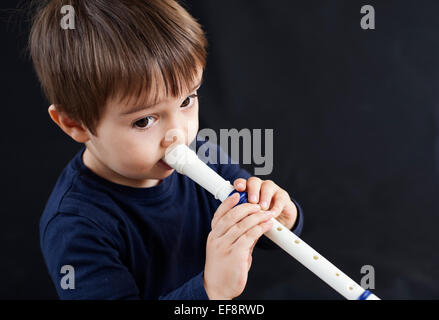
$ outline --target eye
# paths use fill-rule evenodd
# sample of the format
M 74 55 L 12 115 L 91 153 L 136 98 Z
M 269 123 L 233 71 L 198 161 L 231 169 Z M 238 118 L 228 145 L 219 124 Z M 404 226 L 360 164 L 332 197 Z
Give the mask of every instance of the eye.
M 140 119 L 134 122 L 132 126 L 136 128 L 145 130 L 151 127 L 154 122 L 155 118 L 152 116 L 147 116 L 145 117 Z M 195 100 L 198 96 L 197 94 L 192 94 L 185 99 L 181 105 L 182 108 L 190 108 L 193 104 Z M 152 119 L 154 120 L 149 120 Z
M 195 100 L 198 96 L 197 94 L 193 94 L 191 95 L 184 100 L 181 106 L 182 107 L 184 108 L 192 106 Z
M 153 122 L 153 121 L 148 120 L 151 118 L 153 119 L 155 118 L 151 116 L 147 116 L 147 117 L 142 118 L 133 123 L 133 126 L 142 129 L 146 129 L 150 127 Z

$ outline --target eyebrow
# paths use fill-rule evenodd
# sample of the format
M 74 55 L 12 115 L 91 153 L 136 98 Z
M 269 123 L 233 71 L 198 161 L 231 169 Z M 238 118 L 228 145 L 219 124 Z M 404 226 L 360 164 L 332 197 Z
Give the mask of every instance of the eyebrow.
M 138 105 L 131 108 L 121 113 L 123 116 L 139 112 L 140 111 L 152 108 L 153 107 L 159 103 L 155 103 L 157 104 L 153 104 L 146 106 L 142 105 Z M 203 77 L 200 82 L 191 90 L 189 91 L 191 92 L 195 90 L 201 86 L 203 82 Z

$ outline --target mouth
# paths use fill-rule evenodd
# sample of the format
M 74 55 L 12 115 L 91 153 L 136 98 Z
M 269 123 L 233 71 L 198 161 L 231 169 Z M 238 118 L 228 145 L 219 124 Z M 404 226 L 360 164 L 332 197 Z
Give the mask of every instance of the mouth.
M 173 168 L 168 165 L 161 159 L 160 160 L 158 163 L 159 165 L 168 170 L 172 170 Z

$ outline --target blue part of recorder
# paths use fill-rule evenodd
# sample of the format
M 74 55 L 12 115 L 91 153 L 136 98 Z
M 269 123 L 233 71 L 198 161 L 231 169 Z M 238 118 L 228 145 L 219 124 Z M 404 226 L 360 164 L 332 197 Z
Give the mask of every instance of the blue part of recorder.
M 236 190 L 234 190 L 227 196 L 229 197 L 235 193 L 239 193 L 240 194 L 240 198 L 239 202 L 234 206 L 236 206 L 243 203 L 247 203 L 248 202 L 247 193 L 245 192 L 240 192 Z
M 365 290 L 360 296 L 357 300 L 367 300 L 367 299 L 371 294 L 372 293 L 368 290 Z

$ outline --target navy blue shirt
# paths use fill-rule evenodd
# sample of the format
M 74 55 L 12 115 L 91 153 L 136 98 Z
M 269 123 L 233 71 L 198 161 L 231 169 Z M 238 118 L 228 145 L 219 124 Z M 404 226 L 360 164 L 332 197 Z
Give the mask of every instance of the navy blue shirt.
M 221 202 L 189 178 L 174 171 L 157 186 L 146 188 L 135 188 L 114 183 L 97 175 L 85 166 L 82 159 L 84 145 L 63 170 L 48 200 L 40 221 L 40 245 L 50 275 L 61 299 L 208 299 L 203 283 L 203 275 L 207 237 L 211 229 L 211 220 Z M 207 164 L 231 183 L 238 178 L 248 179 L 251 175 L 236 164 L 231 164 L 230 158 L 217 145 L 218 155 L 218 164 Z M 292 232 L 300 234 L 303 223 L 303 213 L 296 201 L 299 215 Z M 263 235 L 256 246 L 264 248 L 278 247 Z M 219 163 L 224 155 L 229 160 L 227 165 Z

